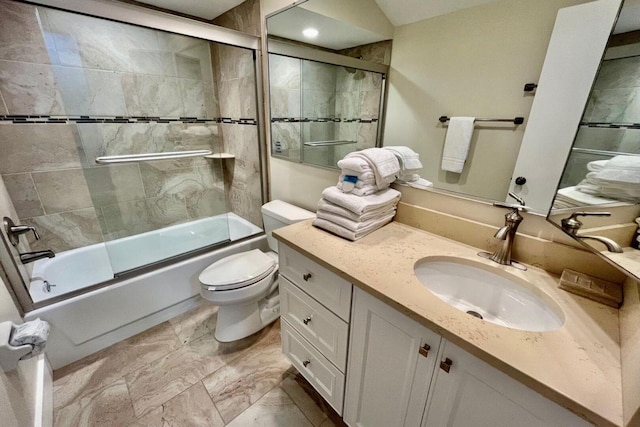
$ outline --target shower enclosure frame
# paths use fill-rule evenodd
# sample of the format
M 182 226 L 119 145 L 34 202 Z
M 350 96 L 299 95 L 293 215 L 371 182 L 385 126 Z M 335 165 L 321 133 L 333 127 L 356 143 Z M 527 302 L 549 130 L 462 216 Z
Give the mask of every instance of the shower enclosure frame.
M 258 142 L 258 153 L 260 161 L 261 192 L 262 204 L 268 199 L 268 177 L 264 123 L 265 119 L 263 88 L 262 52 L 260 38 L 237 31 L 172 14 L 125 3 L 100 1 L 101 0 L 42 0 L 30 1 L 16 0 L 22 3 L 42 6 L 122 23 L 131 24 L 155 30 L 159 30 L 250 50 L 253 52 L 254 60 Z M 117 275 L 114 279 L 93 285 L 86 288 L 40 302 L 34 303 L 5 238 L 0 243 L 0 277 L 6 282 L 8 290 L 22 315 L 29 312 L 115 283 L 211 251 L 211 245 L 188 252 Z M 253 235 L 237 241 L 235 243 L 257 237 Z

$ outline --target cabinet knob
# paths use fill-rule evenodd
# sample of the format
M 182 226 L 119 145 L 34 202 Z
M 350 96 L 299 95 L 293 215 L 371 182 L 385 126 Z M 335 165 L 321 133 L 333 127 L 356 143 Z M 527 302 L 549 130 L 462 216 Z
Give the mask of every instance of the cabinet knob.
M 419 348 L 419 354 L 425 357 L 427 357 L 431 346 L 425 343 L 422 347 Z
M 312 277 L 312 274 L 311 273 L 307 273 L 303 275 L 303 278 L 306 282 L 307 281 Z
M 312 318 L 312 316 L 307 316 L 304 320 L 303 318 L 303 322 L 306 326 L 307 325 L 311 322 Z
M 450 369 L 453 363 L 451 359 L 447 358 L 445 360 L 440 362 L 440 368 L 446 372 L 447 373 L 451 372 L 450 371 Z
M 515 184 L 518 185 L 524 185 L 527 181 L 528 180 L 524 177 L 520 176 L 515 179 Z
M 306 360 L 302 362 L 304 367 L 306 368 L 311 362 L 308 358 L 307 360 Z

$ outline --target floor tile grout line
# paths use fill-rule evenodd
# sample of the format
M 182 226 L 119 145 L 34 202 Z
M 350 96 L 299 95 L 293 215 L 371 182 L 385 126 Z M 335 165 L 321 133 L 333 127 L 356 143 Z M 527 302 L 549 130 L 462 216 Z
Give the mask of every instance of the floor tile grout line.
M 296 401 L 286 390 L 282 385 L 285 380 L 282 380 L 278 385 L 281 389 L 291 400 L 298 409 L 309 422 L 312 426 L 317 427 L 318 427 L 323 424 L 325 420 L 328 419 L 328 415 L 320 408 L 321 412 L 323 413 L 324 417 L 321 422 L 318 426 L 315 426 L 315 425 L 304 410 Z
M 208 390 L 204 384 L 203 380 L 200 380 L 199 383 L 201 384 L 210 400 L 212 404 L 218 415 L 222 421 L 225 426 L 227 425 L 224 420 L 220 411 L 214 401 Z

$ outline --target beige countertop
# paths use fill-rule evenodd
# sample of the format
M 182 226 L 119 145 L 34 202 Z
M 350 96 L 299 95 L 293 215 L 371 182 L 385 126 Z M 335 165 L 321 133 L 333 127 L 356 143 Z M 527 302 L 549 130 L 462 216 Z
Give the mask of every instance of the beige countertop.
M 524 272 L 512 267 L 501 266 L 477 256 L 478 249 L 395 222 L 388 225 L 356 242 L 351 242 L 313 227 L 310 220 L 274 231 L 276 238 L 331 270 L 360 288 L 370 293 L 488 363 L 568 409 L 599 426 L 622 426 L 622 400 L 618 310 L 557 289 L 558 276 L 533 267 Z M 558 330 L 545 332 L 529 332 L 507 328 L 474 318 L 448 305 L 433 294 L 419 282 L 413 272 L 415 262 L 428 256 L 454 256 L 502 270 L 529 283 L 547 298 L 556 301 L 564 313 L 566 323 Z

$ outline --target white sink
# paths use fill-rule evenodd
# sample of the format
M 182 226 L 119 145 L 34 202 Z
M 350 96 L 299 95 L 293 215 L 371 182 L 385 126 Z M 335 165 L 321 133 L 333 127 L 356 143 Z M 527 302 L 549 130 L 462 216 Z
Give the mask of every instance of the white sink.
M 515 329 L 530 331 L 546 331 L 555 330 L 564 324 L 564 315 L 559 305 L 554 301 L 529 283 L 501 270 L 493 269 L 483 264 L 464 259 L 449 257 L 429 257 L 418 261 L 413 268 L 417 277 L 425 287 L 440 299 L 457 309 L 496 324 Z

